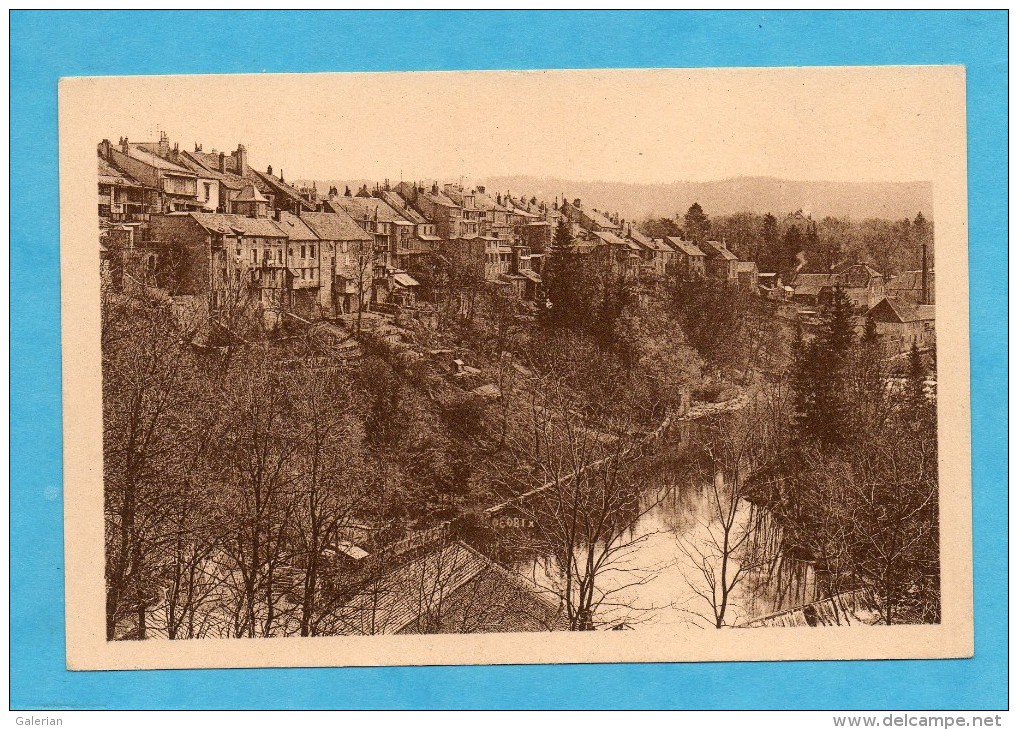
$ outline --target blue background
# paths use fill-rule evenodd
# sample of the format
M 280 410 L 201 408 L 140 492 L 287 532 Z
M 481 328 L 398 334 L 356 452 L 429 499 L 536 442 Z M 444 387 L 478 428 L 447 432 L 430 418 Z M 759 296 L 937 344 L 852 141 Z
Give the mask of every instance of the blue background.
M 638 13 L 242 13 L 12 12 L 11 17 L 11 708 L 630 708 L 997 709 L 1006 707 L 1007 615 L 1006 347 L 1007 255 L 1007 16 L 1005 12 L 782 13 L 752 12 Z M 68 672 L 64 669 L 64 643 L 57 150 L 57 79 L 77 75 L 388 70 L 810 65 L 862 65 L 867 64 L 965 64 L 968 78 L 972 396 L 973 425 L 976 655 L 972 660 L 558 666 Z

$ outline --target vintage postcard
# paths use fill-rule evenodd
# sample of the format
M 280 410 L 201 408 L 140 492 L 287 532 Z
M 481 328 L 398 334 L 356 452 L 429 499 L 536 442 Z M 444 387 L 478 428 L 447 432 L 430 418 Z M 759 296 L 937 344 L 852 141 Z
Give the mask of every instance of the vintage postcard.
M 69 78 L 59 86 L 67 619 L 67 664 L 70 669 L 627 662 L 966 657 L 973 649 L 966 191 L 965 75 L 962 67 L 579 70 Z

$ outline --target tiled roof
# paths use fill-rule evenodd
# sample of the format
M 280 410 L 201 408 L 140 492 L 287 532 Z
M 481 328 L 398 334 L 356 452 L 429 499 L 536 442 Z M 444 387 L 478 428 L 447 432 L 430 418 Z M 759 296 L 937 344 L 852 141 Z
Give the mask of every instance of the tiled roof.
M 595 231 L 591 233 L 606 244 L 629 246 L 629 243 L 615 234 L 609 231 Z
M 224 173 L 219 172 L 218 163 L 218 155 L 213 155 L 199 151 L 194 152 L 184 151 L 181 154 L 182 165 L 203 176 L 209 176 L 219 180 L 227 189 L 242 190 L 249 180 L 236 174 L 229 169 L 233 158 L 228 155 L 224 158 L 228 171 Z
M 705 257 L 704 252 L 699 249 L 694 242 L 684 240 L 678 237 L 668 236 L 664 240 L 676 250 L 688 256 L 697 257 Z
M 627 237 L 632 239 L 637 242 L 646 246 L 652 246 L 652 239 L 641 232 L 639 230 L 630 228 L 627 232 Z
M 319 236 L 299 217 L 289 212 L 281 212 L 278 220 L 276 224 L 287 236 L 290 240 L 318 240 Z
M 721 243 L 716 241 L 708 241 L 703 244 L 700 247 L 708 258 L 721 258 L 727 261 L 737 261 L 738 257 Z
M 321 212 L 310 212 L 302 213 L 301 219 L 323 240 L 349 241 L 374 241 L 373 236 L 364 231 L 345 211 L 335 213 Z
M 102 157 L 98 157 L 98 177 L 100 183 L 125 187 L 142 187 L 141 184 L 128 175 L 115 168 L 106 161 Z
M 384 200 L 377 198 L 361 197 L 333 196 L 325 202 L 334 210 L 342 210 L 346 212 L 352 217 L 358 220 L 363 220 L 366 216 L 368 219 L 401 224 L 411 224 L 408 220 L 390 206 Z
M 872 267 L 864 263 L 857 263 L 842 266 L 837 268 L 837 273 L 841 278 L 842 285 L 851 288 L 868 286 L 873 279 L 882 279 L 883 275 Z
M 503 206 L 499 204 L 490 196 L 486 193 L 476 192 L 474 194 L 474 208 L 488 211 L 492 210 L 497 211 L 506 211 L 507 209 Z
M 479 575 L 487 566 L 489 561 L 459 543 L 451 543 L 390 571 L 368 585 L 363 592 L 353 597 L 337 614 L 344 633 L 365 635 L 374 634 L 396 634 L 412 628 L 424 613 L 432 613 L 439 607 L 432 602 L 441 601 L 458 588 Z
M 195 213 L 188 214 L 201 225 L 211 231 L 228 234 L 234 231 L 238 231 L 244 236 L 272 237 L 282 237 L 286 235 L 270 218 L 255 218 L 233 214 L 207 213 Z
M 425 217 L 415 210 L 395 191 L 382 191 L 382 198 L 392 209 L 396 211 L 402 216 L 413 223 L 422 224 L 430 222 Z
M 267 198 L 258 191 L 254 183 L 248 182 L 240 194 L 235 198 L 235 202 L 268 202 Z
M 129 156 L 144 163 L 168 173 L 181 175 L 194 176 L 192 171 L 168 161 L 142 148 L 136 144 L 129 144 Z
M 597 225 L 608 228 L 618 229 L 620 227 L 602 213 L 592 209 L 580 208 L 579 210 L 590 220 Z
M 265 182 L 275 193 L 284 195 L 292 199 L 306 205 L 311 206 L 309 202 L 303 198 L 298 190 L 278 177 L 270 174 L 257 171 L 252 171 L 255 177 L 259 178 Z
M 827 286 L 833 286 L 839 283 L 839 277 L 834 274 L 810 273 L 800 273 L 795 276 L 791 283 L 797 290 L 801 286 L 814 286 L 818 287 Z
M 881 310 L 887 310 L 903 323 L 931 320 L 935 319 L 935 307 L 931 305 L 917 305 L 907 301 L 890 297 L 883 299 L 868 311 L 868 315 L 881 314 Z

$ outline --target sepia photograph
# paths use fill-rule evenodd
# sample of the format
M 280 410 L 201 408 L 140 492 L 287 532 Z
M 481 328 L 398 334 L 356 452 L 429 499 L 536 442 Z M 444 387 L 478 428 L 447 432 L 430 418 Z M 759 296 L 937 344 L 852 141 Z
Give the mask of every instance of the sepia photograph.
M 69 668 L 886 658 L 971 656 L 972 626 L 965 189 L 965 76 L 961 67 L 862 67 L 815 69 L 695 69 L 65 78 L 60 89 Z

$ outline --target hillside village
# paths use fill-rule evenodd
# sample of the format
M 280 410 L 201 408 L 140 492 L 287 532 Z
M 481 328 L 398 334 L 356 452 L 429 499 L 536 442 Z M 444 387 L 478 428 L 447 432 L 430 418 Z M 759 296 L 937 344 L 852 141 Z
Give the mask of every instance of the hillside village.
M 884 274 L 866 260 L 849 260 L 820 271 L 804 262 L 761 272 L 746 247 L 688 222 L 676 218 L 664 229 L 594 208 L 564 192 L 550 200 L 475 184 L 383 180 L 356 189 L 289 183 L 282 169 L 254 169 L 243 144 L 230 151 L 183 147 L 162 132 L 157 142 L 103 139 L 97 146 L 100 271 L 103 290 L 104 410 L 108 532 L 107 631 L 111 639 L 631 628 L 631 615 L 613 616 L 594 598 L 523 575 L 504 554 L 562 554 L 563 545 L 532 529 L 542 519 L 528 499 L 588 479 L 612 510 L 612 535 L 566 543 L 570 550 L 617 550 L 644 507 L 626 484 L 674 480 L 677 462 L 658 453 L 685 441 L 690 422 L 743 407 L 765 384 L 783 380 L 804 339 L 822 341 L 839 306 L 860 342 L 880 341 L 879 361 L 935 360 L 934 272 L 923 240 L 920 268 Z M 809 601 L 843 599 L 838 591 L 780 597 L 770 609 L 792 610 Z M 607 484 L 585 475 L 606 462 L 619 467 Z M 869 612 L 891 605 L 865 592 Z M 502 533 L 513 536 L 512 548 L 490 544 Z
M 782 280 L 780 273 L 759 271 L 756 262 L 742 259 L 725 241 L 647 236 L 638 224 L 563 197 L 551 201 L 453 184 L 384 181 L 371 188 L 322 191 L 285 182 L 283 170 L 254 170 L 242 143 L 232 152 L 181 149 L 162 133 L 157 143 L 103 140 L 98 149 L 100 243 L 104 282 L 116 288 L 136 286 L 159 288 L 216 321 L 215 313 L 236 300 L 241 289 L 256 302 L 270 325 L 289 315 L 307 321 L 349 321 L 351 313 L 372 313 L 370 326 L 385 328 L 394 316 L 426 306 L 435 293 L 422 273 L 444 266 L 535 307 L 547 306 L 541 275 L 561 224 L 567 226 L 574 252 L 606 260 L 627 278 L 646 287 L 666 277 L 705 277 L 736 285 L 752 294 L 790 305 L 805 320 L 839 288 L 904 352 L 915 339 L 928 348 L 934 325 L 934 284 L 931 266 L 915 270 L 888 277 L 866 262 L 845 262 L 830 272 L 800 271 Z

